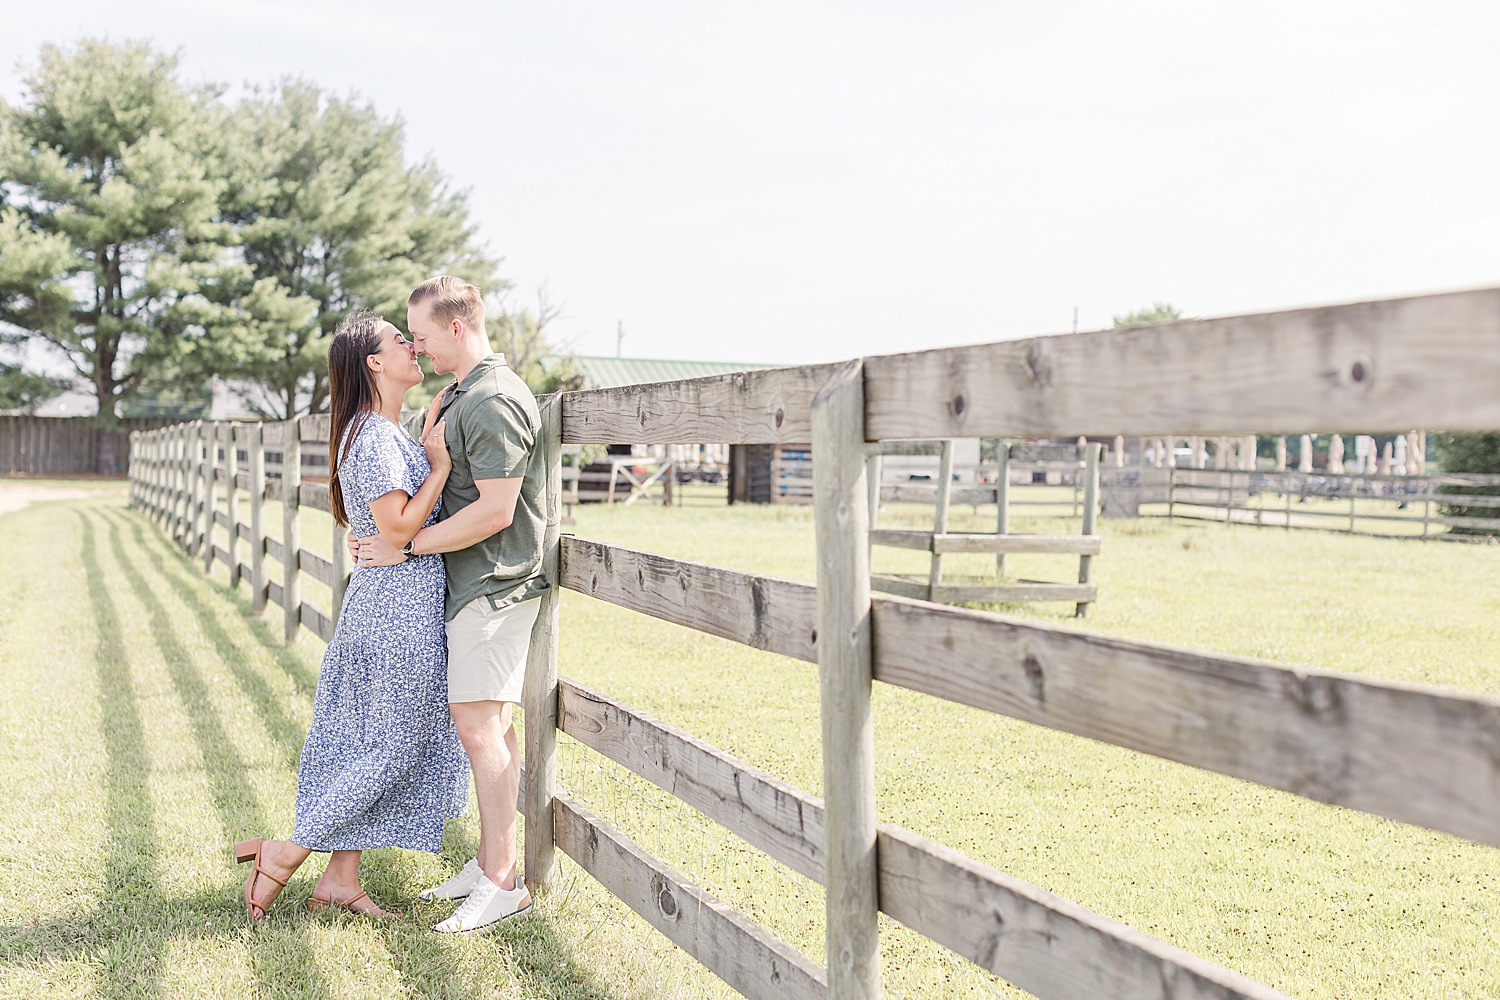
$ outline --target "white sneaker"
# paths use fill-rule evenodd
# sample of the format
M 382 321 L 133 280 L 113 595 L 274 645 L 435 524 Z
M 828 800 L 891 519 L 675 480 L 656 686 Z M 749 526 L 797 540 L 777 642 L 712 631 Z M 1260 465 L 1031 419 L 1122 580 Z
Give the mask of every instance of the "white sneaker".
M 422 891 L 417 898 L 421 900 L 458 899 L 468 896 L 479 879 L 483 876 L 483 872 L 476 859 L 471 859 L 457 875 L 440 885 Z
M 467 898 L 450 917 L 435 926 L 434 931 L 446 933 L 472 933 L 491 926 L 507 918 L 519 915 L 529 909 L 532 901 L 524 884 L 518 878 L 516 888 L 511 890 L 500 889 L 482 873 Z

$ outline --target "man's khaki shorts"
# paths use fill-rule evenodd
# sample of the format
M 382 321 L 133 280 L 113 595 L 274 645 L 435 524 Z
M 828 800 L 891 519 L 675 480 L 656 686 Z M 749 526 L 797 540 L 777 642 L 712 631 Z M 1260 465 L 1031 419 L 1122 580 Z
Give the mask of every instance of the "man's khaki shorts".
M 447 667 L 449 703 L 492 701 L 520 703 L 532 629 L 542 602 L 538 597 L 493 610 L 488 597 L 480 597 L 466 605 L 446 626 L 448 658 Z

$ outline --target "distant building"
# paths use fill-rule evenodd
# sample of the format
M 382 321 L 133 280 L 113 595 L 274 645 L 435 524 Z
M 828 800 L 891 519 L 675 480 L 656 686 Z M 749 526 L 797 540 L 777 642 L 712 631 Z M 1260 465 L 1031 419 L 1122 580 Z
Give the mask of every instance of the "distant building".
M 631 471 L 639 478 L 663 461 L 674 462 L 676 483 L 697 480 L 717 483 L 729 478 L 731 502 L 748 499 L 745 449 L 718 442 L 660 445 L 619 442 L 600 442 L 608 446 L 608 457 L 585 466 L 580 474 L 579 495 L 581 500 L 604 500 L 610 493 L 610 480 L 615 478 L 614 497 L 621 499 L 630 495 L 629 484 L 618 467 L 620 458 L 631 457 L 643 459 L 642 467 Z M 639 384 L 672 381 L 779 367 L 767 364 L 579 356 L 569 359 L 583 380 L 583 389 L 600 389 Z M 769 482 L 773 448 L 766 446 L 764 478 Z

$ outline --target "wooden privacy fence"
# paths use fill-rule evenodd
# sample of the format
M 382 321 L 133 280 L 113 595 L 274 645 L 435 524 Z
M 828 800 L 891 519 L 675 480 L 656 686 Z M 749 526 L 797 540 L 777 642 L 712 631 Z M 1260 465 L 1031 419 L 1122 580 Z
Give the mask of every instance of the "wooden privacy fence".
M 0 474 L 38 476 L 99 474 L 101 455 L 111 456 L 108 475 L 128 473 L 129 440 L 132 434 L 138 431 L 167 426 L 175 422 L 172 418 L 149 417 L 123 419 L 113 426 L 101 426 L 94 417 L 47 417 L 3 415 L 0 419 Z
M 877 823 L 870 693 L 877 681 L 1354 809 L 1500 846 L 1500 700 L 1116 638 L 870 591 L 867 444 L 890 440 L 1176 433 L 1231 434 L 1304 428 L 1500 428 L 1500 289 L 1064 336 L 568 394 L 544 401 L 541 441 L 551 467 L 544 571 L 557 585 L 543 599 L 526 672 L 525 876 L 538 892 L 553 879 L 558 848 L 731 987 L 748 997 L 875 998 L 881 994 L 877 913 L 881 912 L 1041 998 L 1268 999 L 1282 994 L 894 825 Z M 813 442 L 817 580 L 814 586 L 558 535 L 559 445 L 616 441 Z M 556 675 L 559 587 L 763 650 L 819 664 L 824 801 L 813 797 L 632 708 Z M 555 743 L 559 730 L 648 780 L 826 889 L 827 969 L 691 883 L 571 797 L 557 782 Z M 148 473 L 132 483 L 135 501 L 177 527 L 193 516 L 181 483 L 192 471 L 168 448 L 166 485 Z M 289 504 L 280 551 L 296 552 L 295 506 Z M 291 569 L 282 588 L 286 607 L 298 608 Z M 305 419 L 284 445 L 290 453 L 312 425 Z M 294 470 L 281 491 L 306 502 L 296 483 Z M 172 430 L 149 447 L 197 432 Z M 252 499 L 264 482 L 251 468 Z

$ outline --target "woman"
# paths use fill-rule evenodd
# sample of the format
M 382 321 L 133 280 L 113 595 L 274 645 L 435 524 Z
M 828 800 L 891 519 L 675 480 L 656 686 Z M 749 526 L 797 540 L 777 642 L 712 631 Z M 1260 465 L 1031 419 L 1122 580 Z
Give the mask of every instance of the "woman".
M 255 924 L 311 851 L 333 854 L 308 903 L 310 911 L 337 905 L 371 917 L 389 916 L 359 887 L 359 851 L 389 846 L 439 852 L 445 818 L 461 815 L 467 805 L 468 765 L 447 707 L 444 614 L 445 567 L 440 555 L 425 555 L 394 566 L 356 568 L 348 586 L 335 635 L 324 656 L 317 687 L 311 728 L 300 757 L 295 829 L 290 841 L 244 841 L 236 845 L 237 861 L 254 863 L 243 892 L 249 917 Z M 414 349 L 395 327 L 374 315 L 359 313 L 344 320 L 331 343 L 329 358 L 331 427 L 329 496 L 335 521 L 362 537 L 378 532 L 394 546 L 405 546 L 425 524 L 431 524 L 451 466 L 443 421 L 427 429 L 419 446 L 398 424 L 402 399 L 423 377 Z

